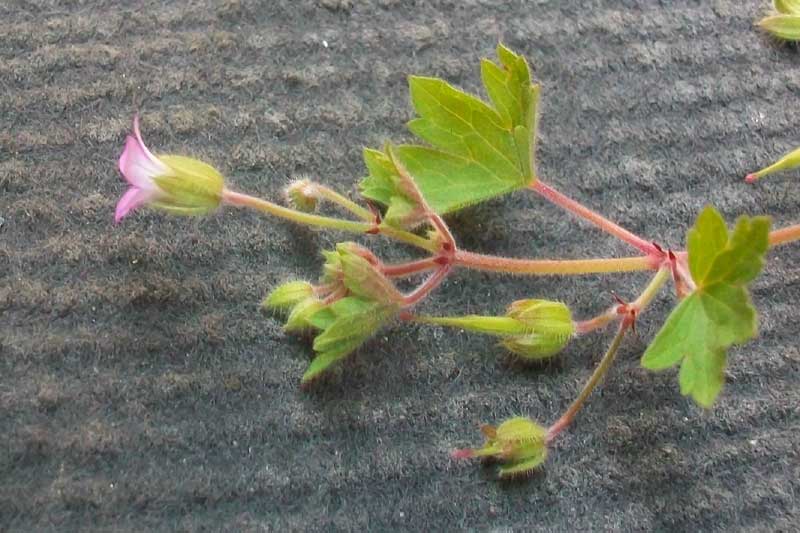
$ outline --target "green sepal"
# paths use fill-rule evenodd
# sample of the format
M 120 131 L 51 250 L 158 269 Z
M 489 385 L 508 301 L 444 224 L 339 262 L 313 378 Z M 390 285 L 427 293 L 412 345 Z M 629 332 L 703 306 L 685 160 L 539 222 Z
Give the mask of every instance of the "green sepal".
M 466 457 L 491 457 L 505 462 L 499 469 L 500 478 L 521 475 L 528 475 L 546 460 L 548 451 L 546 441 L 547 432 L 544 427 L 525 417 L 514 417 L 505 421 L 496 428 L 492 426 L 483 426 L 481 429 L 487 439 L 481 448 L 467 450 Z
M 569 307 L 560 302 L 537 299 L 526 299 L 513 302 L 509 307 L 507 315 L 523 324 L 528 330 L 527 334 L 503 339 L 501 343 L 508 350 L 522 358 L 529 361 L 537 361 L 549 358 L 561 352 L 572 339 L 575 332 L 575 327 Z
M 197 215 L 206 214 L 215 210 L 221 204 L 224 179 L 220 173 L 210 165 L 192 158 L 175 155 L 160 155 L 157 159 L 167 167 L 167 171 L 152 178 L 154 182 L 163 194 L 158 195 L 157 199 L 149 204 L 155 207 L 179 215 Z
M 336 363 L 349 355 L 368 339 L 384 324 L 399 312 L 400 306 L 383 304 L 350 296 L 338 300 L 317 312 L 308 322 L 323 331 L 314 339 L 313 348 L 317 354 L 310 364 L 303 376 L 302 383 L 307 384 Z
M 341 281 L 351 294 L 365 299 L 387 304 L 401 302 L 402 294 L 398 291 L 392 282 L 388 279 L 371 263 L 360 253 L 369 254 L 368 250 L 355 243 L 346 242 L 337 244 L 336 251 L 338 255 L 338 260 L 331 262 L 341 269 Z
M 785 14 L 789 14 L 800 15 L 800 0 L 774 0 L 773 4 L 775 9 L 780 13 Z
M 309 283 L 305 281 L 295 281 L 282 284 L 272 290 L 262 302 L 262 306 L 266 308 L 277 309 L 287 309 L 293 307 L 302 301 L 312 296 L 313 292 L 313 286 Z
M 759 27 L 766 31 L 771 35 L 779 39 L 787 41 L 796 41 L 800 40 L 800 15 L 796 14 L 777 14 L 779 15 L 770 16 L 763 19 L 758 23 Z
M 318 327 L 310 320 L 314 317 L 324 308 L 324 304 L 320 300 L 313 298 L 309 298 L 296 304 L 289 314 L 286 322 L 284 326 L 284 331 L 289 332 L 303 332 Z
M 307 179 L 298 179 L 289 184 L 284 190 L 285 195 L 288 202 L 291 207 L 300 211 L 309 213 L 316 210 L 319 200 L 315 193 L 315 186 Z

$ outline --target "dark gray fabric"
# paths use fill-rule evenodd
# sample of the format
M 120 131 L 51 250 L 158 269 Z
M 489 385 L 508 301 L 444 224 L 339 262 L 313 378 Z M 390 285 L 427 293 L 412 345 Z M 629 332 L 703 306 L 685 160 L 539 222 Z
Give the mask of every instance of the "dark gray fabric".
M 406 75 L 438 75 L 467 90 L 480 90 L 478 59 L 491 56 L 499 39 L 528 57 L 542 86 L 539 171 L 551 184 L 647 237 L 677 248 L 702 205 L 713 202 L 730 220 L 740 214 L 770 213 L 781 226 L 800 219 L 796 172 L 750 187 L 741 178 L 798 144 L 800 61 L 796 47 L 778 45 L 753 28 L 767 1 L 373 1 L 75 2 L 6 0 L 0 7 L 0 427 L 0 529 L 16 530 L 553 530 L 796 530 L 798 522 L 800 359 L 796 334 L 800 279 L 798 245 L 777 249 L 751 292 L 762 316 L 760 338 L 731 352 L 725 392 L 715 409 L 706 413 L 678 394 L 675 372 L 653 375 L 640 369 L 637 359 L 665 316 L 672 296 L 665 291 L 573 427 L 557 442 L 543 471 L 526 482 L 496 483 L 492 468 L 449 459 L 450 449 L 481 443 L 478 425 L 521 413 L 550 424 L 565 409 L 602 355 L 608 334 L 576 340 L 555 363 L 531 370 L 511 366 L 490 338 L 400 324 L 385 330 L 325 382 L 305 393 L 297 387 L 311 350 L 307 343 L 282 333 L 280 320 L 257 311 L 262 296 L 280 281 L 319 276 L 320 250 L 346 238 L 227 208 L 206 219 L 182 219 L 144 210 L 113 226 L 113 205 L 125 188 L 115 167 L 133 112 L 140 109 L 145 140 L 156 151 L 190 154 L 216 164 L 235 188 L 277 199 L 289 178 L 303 173 L 355 196 L 363 147 L 410 138 L 403 125 L 411 116 Z M 468 249 L 520 257 L 576 257 L 630 254 L 630 249 L 522 191 L 451 217 L 457 240 Z M 525 279 L 458 271 L 422 308 L 432 312 L 499 312 L 514 298 L 563 298 L 579 317 L 588 317 L 611 304 L 611 291 L 633 298 L 648 275 Z M 383 257 L 402 258 L 414 252 L 364 238 Z

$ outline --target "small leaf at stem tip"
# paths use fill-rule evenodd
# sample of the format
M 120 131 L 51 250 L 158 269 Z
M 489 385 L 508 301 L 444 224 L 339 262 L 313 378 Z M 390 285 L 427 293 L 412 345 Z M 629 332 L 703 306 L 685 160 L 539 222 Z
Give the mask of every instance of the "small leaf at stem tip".
M 762 29 L 766 31 L 771 35 L 781 40 L 790 41 L 796 41 L 800 40 L 800 15 L 794 14 L 779 14 L 763 18 L 758 24 Z
M 499 477 L 504 478 L 519 475 L 528 475 L 544 462 L 547 456 L 546 435 L 546 429 L 528 418 L 522 417 L 514 417 L 503 422 L 492 432 L 483 431 L 486 440 L 482 448 L 456 450 L 451 454 L 453 458 L 462 459 L 477 457 L 497 459 L 506 462 L 499 470 Z
M 800 15 L 800 0 L 774 0 L 773 4 L 775 9 L 780 13 L 785 14 L 789 14 Z
M 782 170 L 788 170 L 796 168 L 800 165 L 800 147 L 785 155 L 776 162 L 756 172 L 749 174 L 746 178 L 747 183 L 752 183 L 765 176 Z
M 713 208 L 707 206 L 687 235 L 690 270 L 697 288 L 674 309 L 642 357 L 642 366 L 651 370 L 662 370 L 681 363 L 679 378 L 681 394 L 691 396 L 700 406 L 710 408 L 723 388 L 727 349 L 733 345 L 742 343 L 757 335 L 757 320 L 746 287 L 761 271 L 768 246 L 769 219 L 765 217 L 740 217 L 733 231 L 729 233 L 720 214 Z
M 431 209 L 441 215 L 527 186 L 535 181 L 534 149 L 537 121 L 539 86 L 532 83 L 529 66 L 524 58 L 500 44 L 498 48 L 499 65 L 484 59 L 481 65 L 481 75 L 488 94 L 490 103 L 457 89 L 441 79 L 412 76 L 409 81 L 412 102 L 419 116 L 408 124 L 410 131 L 432 146 L 402 145 L 396 148 L 397 157 L 412 177 Z M 366 149 L 363 156 L 370 175 L 361 182 L 362 195 L 387 206 L 391 214 L 400 212 L 408 216 L 409 206 L 394 206 L 405 196 L 397 185 L 396 174 L 380 152 Z
M 309 283 L 305 281 L 296 281 L 283 284 L 275 288 L 262 302 L 262 306 L 266 308 L 279 309 L 287 309 L 293 307 L 302 301 L 312 296 L 313 292 L 313 286 Z

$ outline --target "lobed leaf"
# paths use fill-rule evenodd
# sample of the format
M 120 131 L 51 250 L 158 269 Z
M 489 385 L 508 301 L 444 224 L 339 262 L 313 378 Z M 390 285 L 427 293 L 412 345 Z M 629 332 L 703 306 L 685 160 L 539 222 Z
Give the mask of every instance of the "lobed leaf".
M 457 89 L 441 79 L 411 76 L 409 82 L 412 102 L 419 117 L 407 124 L 412 132 L 432 146 L 402 145 L 396 148 L 397 157 L 413 179 L 429 206 L 441 215 L 527 186 L 535 180 L 534 162 L 534 144 L 539 87 L 532 84 L 530 70 L 525 59 L 500 44 L 498 48 L 499 65 L 485 59 L 481 66 L 482 78 L 488 94 L 490 103 Z M 361 183 L 362 194 L 367 198 L 386 205 L 395 216 L 386 218 L 399 222 L 398 212 L 407 215 L 415 205 L 398 185 L 398 174 L 386 152 L 365 149 L 364 158 L 369 174 Z
M 708 206 L 701 214 L 687 236 L 689 256 L 689 267 L 697 288 L 675 308 L 643 355 L 641 362 L 644 367 L 653 370 L 662 370 L 681 363 L 679 378 L 681 393 L 691 397 L 700 405 L 707 408 L 712 405 L 723 387 L 727 348 L 753 338 L 757 331 L 756 313 L 751 304 L 745 285 L 756 277 L 763 266 L 763 257 L 768 247 L 769 218 L 763 217 L 741 217 L 730 236 L 720 213 Z

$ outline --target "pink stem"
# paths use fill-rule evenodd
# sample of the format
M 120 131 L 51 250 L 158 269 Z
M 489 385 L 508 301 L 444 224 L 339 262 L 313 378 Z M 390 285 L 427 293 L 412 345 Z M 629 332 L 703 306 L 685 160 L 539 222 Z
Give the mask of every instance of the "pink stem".
M 456 265 L 479 270 L 517 274 L 548 275 L 569 275 L 641 271 L 658 269 L 661 261 L 654 256 L 645 256 L 618 258 L 581 259 L 569 260 L 534 260 L 507 258 L 480 254 L 459 250 L 455 254 L 454 261 Z
M 592 210 L 575 201 L 537 179 L 530 188 L 552 203 L 592 223 L 604 231 L 617 237 L 648 255 L 662 255 L 661 251 L 651 243 L 627 230 Z
M 575 330 L 578 335 L 583 335 L 595 331 L 604 327 L 610 323 L 620 318 L 618 310 L 620 306 L 616 305 L 605 312 L 591 319 L 575 322 Z
M 382 273 L 387 276 L 392 277 L 401 277 L 423 272 L 431 270 L 441 266 L 435 257 L 418 260 L 404 263 L 389 265 L 384 265 L 382 268 Z
M 449 263 L 442 266 L 413 291 L 403 298 L 403 306 L 406 308 L 414 305 L 422 300 L 442 283 L 449 273 L 452 267 Z

